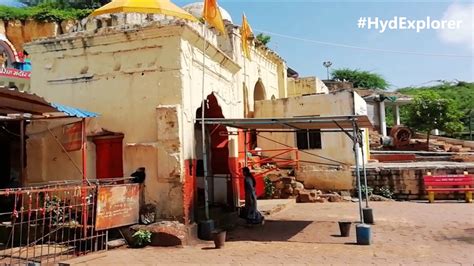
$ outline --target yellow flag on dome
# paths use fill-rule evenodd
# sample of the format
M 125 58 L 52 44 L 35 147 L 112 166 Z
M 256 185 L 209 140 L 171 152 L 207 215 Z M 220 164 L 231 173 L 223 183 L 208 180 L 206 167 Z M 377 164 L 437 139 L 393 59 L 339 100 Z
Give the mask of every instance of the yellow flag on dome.
M 220 11 L 219 7 L 216 0 L 205 0 L 204 3 L 203 15 L 203 19 L 212 26 L 214 27 L 225 35 L 226 35 L 226 32 L 223 20 Z
M 242 50 L 245 56 L 249 59 L 251 59 L 250 56 L 250 52 L 249 39 L 252 37 L 253 33 L 251 28 L 250 25 L 249 25 L 246 17 L 244 13 L 243 16 L 242 21 L 242 25 L 240 29 L 241 37 Z

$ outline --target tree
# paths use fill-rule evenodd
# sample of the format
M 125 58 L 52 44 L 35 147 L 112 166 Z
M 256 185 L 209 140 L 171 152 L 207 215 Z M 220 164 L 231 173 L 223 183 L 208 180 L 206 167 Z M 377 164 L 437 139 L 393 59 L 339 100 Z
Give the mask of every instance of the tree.
M 454 103 L 454 105 L 458 111 L 464 114 L 464 118 L 461 118 L 465 128 L 469 128 L 470 124 L 469 115 L 472 109 L 474 111 L 474 82 L 457 81 L 449 83 L 443 82 L 443 83 L 430 86 L 418 87 L 410 87 L 398 89 L 397 92 L 406 95 L 414 97 L 425 93 L 432 92 L 446 99 L 451 99 Z M 400 108 L 400 115 L 401 121 L 406 122 L 409 118 L 409 106 L 402 105 Z M 390 108 L 386 108 L 387 125 L 391 126 L 394 124 L 393 115 L 393 110 Z M 447 135 L 451 137 L 461 137 L 454 135 Z M 416 128 L 416 123 L 413 127 Z
M 271 36 L 263 34 L 264 33 L 259 33 L 256 37 L 257 40 L 261 43 L 266 46 L 270 41 L 271 40 Z
M 110 0 L 19 0 L 29 6 L 48 6 L 52 8 L 63 9 L 75 8 L 80 9 L 95 9 L 100 7 L 110 2 Z
M 344 81 L 345 80 L 351 82 L 355 88 L 370 89 L 378 89 L 385 90 L 389 87 L 389 83 L 379 74 L 355 69 L 342 68 L 344 69 L 337 69 L 332 71 L 333 79 Z
M 457 108 L 456 104 L 451 99 L 443 98 L 438 94 L 433 92 L 424 92 L 415 97 L 413 103 L 408 108 L 408 119 L 407 124 L 419 130 L 427 132 L 427 149 L 429 149 L 429 143 L 431 132 L 432 130 L 436 129 L 445 131 L 449 133 L 458 132 L 463 130 L 463 126 L 460 120 L 462 114 Z

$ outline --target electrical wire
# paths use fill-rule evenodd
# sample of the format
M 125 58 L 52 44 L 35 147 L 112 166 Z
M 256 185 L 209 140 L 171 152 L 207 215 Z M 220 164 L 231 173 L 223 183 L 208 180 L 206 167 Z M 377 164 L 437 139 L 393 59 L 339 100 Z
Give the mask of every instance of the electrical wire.
M 405 54 L 409 55 L 428 56 L 443 57 L 466 58 L 472 58 L 474 55 L 452 54 L 447 54 L 427 53 L 408 51 L 395 50 L 385 49 L 371 48 L 359 46 L 345 44 L 329 42 L 309 39 L 288 35 L 273 32 L 259 29 L 255 29 L 255 31 L 279 37 L 295 40 L 313 43 L 321 45 L 324 45 L 338 47 L 369 51 L 387 53 Z
M 1 128 L 7 133 L 17 137 L 21 137 L 21 135 L 19 134 L 17 134 L 9 130 L 3 125 L 1 126 L 0 127 Z
M 312 153 L 307 151 L 301 150 L 299 150 L 299 152 L 314 156 L 323 159 L 333 162 L 343 165 L 347 165 L 345 166 L 349 165 L 343 162 L 339 161 L 326 157 Z M 291 146 L 277 141 L 270 138 L 268 138 L 262 135 L 257 132 L 257 135 L 262 138 L 273 142 L 287 147 L 291 147 Z

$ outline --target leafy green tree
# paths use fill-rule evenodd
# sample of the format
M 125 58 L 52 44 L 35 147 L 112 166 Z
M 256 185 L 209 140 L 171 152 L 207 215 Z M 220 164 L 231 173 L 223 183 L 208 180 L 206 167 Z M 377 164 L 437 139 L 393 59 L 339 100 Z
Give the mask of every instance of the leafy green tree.
M 424 92 L 415 97 L 413 103 L 408 106 L 408 125 L 422 131 L 425 131 L 427 135 L 427 147 L 429 150 L 429 143 L 431 132 L 432 130 L 437 129 L 450 133 L 462 131 L 463 126 L 460 120 L 462 113 L 458 110 L 456 105 L 453 100 L 441 97 L 440 95 L 433 92 Z
M 266 46 L 271 40 L 271 36 L 263 34 L 264 33 L 259 33 L 256 37 L 257 40 L 261 43 Z
M 45 5 L 49 5 L 59 9 L 77 8 L 78 9 L 95 9 L 106 4 L 110 2 L 110 0 L 19 0 L 22 2 L 30 6 Z
M 451 99 L 454 103 L 454 105 L 458 111 L 464 113 L 464 126 L 469 129 L 469 115 L 472 109 L 474 111 L 474 83 L 459 81 L 454 83 L 450 83 L 444 82 L 438 85 L 422 87 L 408 87 L 397 90 L 398 93 L 415 97 L 418 95 L 430 92 L 436 93 L 442 98 Z M 400 113 L 401 121 L 404 122 L 408 120 L 409 111 L 407 106 L 400 106 Z M 393 110 L 387 107 L 387 125 L 393 125 Z
M 385 90 L 389 87 L 389 83 L 379 74 L 355 69 L 341 68 L 343 69 L 336 69 L 332 71 L 332 75 L 333 79 L 339 80 L 343 81 L 344 80 L 351 82 L 355 88 L 368 89 L 378 89 Z
M 88 16 L 93 10 L 91 9 L 82 9 L 67 7 L 62 4 L 58 2 L 46 2 L 38 5 L 24 8 L 20 8 L 4 6 L 0 6 L 0 20 L 22 20 L 33 19 L 39 21 L 60 21 L 68 19 L 81 19 Z

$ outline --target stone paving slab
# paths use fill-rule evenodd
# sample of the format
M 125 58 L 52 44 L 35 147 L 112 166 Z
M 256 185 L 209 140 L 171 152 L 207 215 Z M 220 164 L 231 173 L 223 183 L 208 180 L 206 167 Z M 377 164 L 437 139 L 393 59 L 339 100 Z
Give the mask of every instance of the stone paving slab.
M 68 262 L 72 265 L 201 265 L 224 264 L 228 265 L 303 264 L 315 265 L 320 264 L 334 264 L 338 265 L 353 264 L 361 265 L 374 264 L 378 265 L 399 264 L 434 265 L 444 264 L 473 265 L 474 259 L 474 223 L 472 219 L 474 212 L 474 204 L 451 202 L 430 204 L 415 202 L 374 202 L 369 204 L 373 210 L 376 224 L 372 225 L 373 243 L 368 246 L 356 245 L 355 224 L 359 220 L 358 203 L 317 203 L 295 204 L 267 217 L 265 225 L 253 228 L 240 227 L 228 232 L 227 241 L 223 249 L 215 249 L 213 242 L 201 242 L 197 245 L 180 248 L 160 248 L 149 247 L 142 249 L 133 249 L 125 248 L 113 250 L 106 253 L 81 257 Z M 340 237 L 337 221 L 348 220 L 354 222 L 349 237 Z

